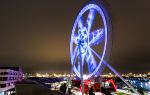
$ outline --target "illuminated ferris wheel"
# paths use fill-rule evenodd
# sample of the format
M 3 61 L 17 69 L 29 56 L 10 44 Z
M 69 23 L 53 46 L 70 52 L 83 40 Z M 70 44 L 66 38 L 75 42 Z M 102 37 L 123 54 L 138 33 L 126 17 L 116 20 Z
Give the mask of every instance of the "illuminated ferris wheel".
M 102 4 L 101 0 L 90 0 L 80 11 L 74 23 L 71 35 L 70 46 L 70 54 L 72 66 L 72 70 L 81 80 L 82 88 L 84 89 L 83 79 L 84 80 L 88 79 L 94 76 L 98 76 L 103 70 L 105 65 L 107 67 L 123 81 L 137 94 L 135 95 L 140 95 L 137 90 L 132 87 L 132 85 L 125 80 L 110 64 L 108 64 L 106 60 L 108 56 L 111 49 L 111 26 L 110 19 L 107 12 Z M 82 89 L 82 95 L 84 95 L 84 91 Z M 83 76 L 86 75 L 85 77 Z
M 110 31 L 110 24 L 108 20 L 109 20 L 107 13 L 102 5 L 94 1 L 91 1 L 82 8 L 77 17 L 74 23 L 71 36 L 70 44 L 70 48 L 71 62 L 75 73 L 80 79 L 81 77 L 81 71 L 82 73 L 87 75 L 84 77 L 83 75 L 83 79 L 87 79 L 93 77 L 91 76 L 96 76 L 102 67 L 103 66 L 102 62 L 103 62 L 106 56 L 106 52 L 108 48 L 108 35 Z

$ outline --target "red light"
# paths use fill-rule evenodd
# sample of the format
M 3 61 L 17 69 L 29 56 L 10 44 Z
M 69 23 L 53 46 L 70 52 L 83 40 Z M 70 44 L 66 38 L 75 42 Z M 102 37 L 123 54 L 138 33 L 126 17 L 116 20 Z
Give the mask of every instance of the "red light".
M 105 81 L 108 82 L 112 83 L 112 85 L 115 91 L 116 91 L 116 86 L 113 80 L 111 79 Z

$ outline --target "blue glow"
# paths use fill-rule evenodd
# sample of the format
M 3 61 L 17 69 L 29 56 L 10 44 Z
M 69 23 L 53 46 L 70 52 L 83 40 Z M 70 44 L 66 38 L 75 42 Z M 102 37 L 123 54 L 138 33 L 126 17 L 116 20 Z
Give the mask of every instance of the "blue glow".
M 88 51 L 86 55 L 86 58 L 85 59 L 88 65 L 88 69 L 89 73 L 92 73 L 95 69 L 97 65 L 96 66 L 96 62 L 93 55 L 92 54 L 92 53 L 89 48 Z
M 80 45 L 81 49 L 81 53 L 84 54 L 82 53 L 86 53 L 88 44 L 88 39 L 86 31 L 87 31 L 86 28 L 82 28 L 84 29 L 79 29 L 78 34 L 79 35 L 77 40 L 78 42 L 77 46 L 78 45 Z
M 103 29 L 99 29 L 91 33 L 90 32 L 89 39 L 90 40 L 89 43 L 90 46 L 100 44 L 100 41 L 101 43 L 103 39 L 104 41 L 104 29 L 102 28 Z
M 78 27 L 79 29 L 83 29 L 83 22 L 81 17 L 80 20 L 78 22 Z
M 71 37 L 70 44 L 70 51 L 71 63 L 74 64 L 76 63 L 76 59 L 79 54 L 80 53 L 81 53 L 82 59 L 82 67 L 84 64 L 84 60 L 88 65 L 89 74 L 87 75 L 86 76 L 87 79 L 95 75 L 97 75 L 96 74 L 100 68 L 102 64 L 103 60 L 105 56 L 107 43 L 107 27 L 106 18 L 102 9 L 98 5 L 94 4 L 88 4 L 80 11 L 77 17 L 73 26 Z M 103 41 L 104 41 L 104 45 L 103 50 L 101 57 L 100 62 L 96 62 L 93 54 L 90 48 L 94 45 L 97 45 L 101 43 Z M 92 28 L 93 23 L 96 13 L 96 12 L 101 16 L 103 23 L 103 28 L 100 28 L 94 31 L 91 31 L 91 26 Z M 80 72 L 80 67 L 79 62 L 77 68 L 75 65 L 73 69 L 75 73 L 78 77 L 81 77 Z M 88 18 L 87 16 L 86 24 L 83 24 L 82 17 L 82 15 L 87 11 L 89 11 Z M 77 49 L 80 44 L 81 49 L 79 53 L 78 49 Z M 74 48 L 74 43 L 77 46 L 75 47 Z M 76 31 L 76 29 L 78 26 L 78 30 Z M 74 32 L 78 32 L 76 33 Z
M 94 9 L 90 9 L 90 13 L 89 11 L 88 17 L 86 23 L 86 27 L 88 32 L 89 32 L 93 23 L 93 22 L 95 15 L 95 10 Z

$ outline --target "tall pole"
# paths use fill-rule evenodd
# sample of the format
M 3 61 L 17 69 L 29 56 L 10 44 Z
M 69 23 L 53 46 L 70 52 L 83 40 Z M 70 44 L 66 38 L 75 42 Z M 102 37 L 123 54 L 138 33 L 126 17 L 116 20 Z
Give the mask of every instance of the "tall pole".
M 67 83 L 66 94 L 68 93 L 69 86 L 71 83 L 72 78 L 71 78 L 73 74 L 73 72 L 74 64 L 72 68 L 71 67 L 71 72 L 69 77 L 68 78 Z
M 77 52 L 75 52 L 74 59 L 73 60 L 73 64 L 71 70 L 71 72 L 69 78 L 67 82 L 67 84 L 66 95 L 68 92 L 69 86 L 71 83 L 73 72 L 73 68 L 74 70 L 76 60 L 77 54 Z M 78 49 L 77 50 L 78 52 Z
M 82 95 L 84 95 L 84 89 L 83 76 L 83 67 L 82 60 L 81 49 L 80 44 L 81 46 L 81 42 L 80 41 L 78 47 L 79 45 L 79 60 L 78 60 L 80 64 L 80 72 L 81 84 L 82 90 L 81 88 L 82 92 Z

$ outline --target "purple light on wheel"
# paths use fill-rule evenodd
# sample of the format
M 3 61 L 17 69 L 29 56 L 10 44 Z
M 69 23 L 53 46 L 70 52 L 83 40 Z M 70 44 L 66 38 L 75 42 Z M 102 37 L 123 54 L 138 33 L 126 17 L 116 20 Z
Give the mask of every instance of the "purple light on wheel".
M 71 36 L 70 45 L 70 52 L 71 62 L 74 67 L 73 68 L 74 71 L 76 75 L 80 78 L 81 78 L 79 66 L 80 68 L 80 66 L 78 63 L 76 67 L 75 64 L 77 60 L 79 54 L 81 54 L 82 58 L 83 61 L 84 59 L 88 66 L 88 71 L 90 72 L 86 75 L 86 79 L 87 79 L 97 74 L 98 70 L 101 68 L 106 52 L 107 43 L 108 37 L 107 33 L 108 31 L 107 19 L 104 11 L 102 7 L 96 4 L 93 3 L 89 4 L 88 4 L 82 8 L 77 17 L 74 23 Z M 102 41 L 104 41 L 104 43 L 102 53 L 100 61 L 97 64 L 96 61 L 94 58 L 93 51 L 91 51 L 92 46 L 95 45 L 101 44 Z M 93 24 L 93 22 L 95 18 L 96 12 L 102 18 L 103 26 L 102 28 L 99 28 L 94 31 L 90 32 Z M 83 24 L 83 14 L 86 14 L 84 13 L 88 11 L 89 11 L 88 18 L 87 16 L 86 24 Z M 78 48 L 80 44 L 80 52 Z M 78 31 L 76 34 L 76 30 Z M 84 66 L 84 63 L 83 64 Z

